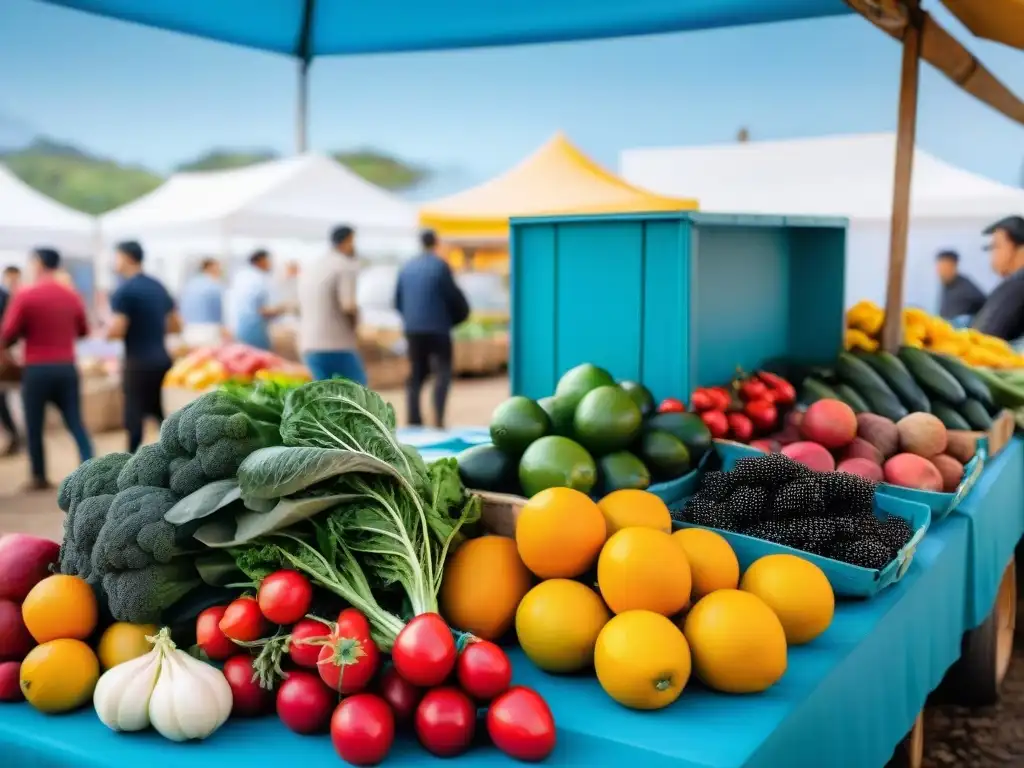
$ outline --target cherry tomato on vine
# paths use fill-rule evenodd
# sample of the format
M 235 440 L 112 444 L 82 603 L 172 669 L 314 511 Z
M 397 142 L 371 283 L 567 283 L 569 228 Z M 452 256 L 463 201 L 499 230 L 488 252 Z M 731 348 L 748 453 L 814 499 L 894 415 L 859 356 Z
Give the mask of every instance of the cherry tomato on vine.
M 414 685 L 425 688 L 431 688 L 444 682 L 454 669 L 457 655 L 455 641 L 450 628 L 437 613 L 416 615 L 399 633 L 392 648 L 392 660 L 400 675 Z
M 308 611 L 313 598 L 313 587 L 306 577 L 294 570 L 281 570 L 270 574 L 262 580 L 257 595 L 257 600 L 261 613 L 272 623 L 282 625 L 291 625 L 302 619 Z
M 251 642 L 259 639 L 269 632 L 268 623 L 262 614 L 255 598 L 248 596 L 244 596 L 235 600 L 228 605 L 218 624 L 220 631 L 232 640 L 243 642 Z
M 218 626 L 226 611 L 227 606 L 215 606 L 202 611 L 197 618 L 196 625 L 196 636 L 198 645 L 208 658 L 217 661 L 226 659 L 238 652 L 239 647 L 232 642 Z

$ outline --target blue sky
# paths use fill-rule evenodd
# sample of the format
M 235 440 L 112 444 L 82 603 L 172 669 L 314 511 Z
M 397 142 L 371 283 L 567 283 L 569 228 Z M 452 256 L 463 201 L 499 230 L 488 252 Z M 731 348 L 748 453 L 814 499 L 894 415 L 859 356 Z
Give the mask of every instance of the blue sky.
M 452 52 L 322 59 L 312 65 L 311 146 L 322 150 L 372 146 L 445 170 L 462 181 L 479 180 L 508 167 L 560 128 L 604 164 L 615 166 L 619 150 L 629 147 L 730 141 L 743 124 L 759 139 L 895 129 L 899 48 L 858 16 L 842 18 L 622 40 Z M 284 58 L 98 18 L 28 0 L 0 0 L 0 139 L 34 129 L 124 161 L 137 162 L 163 171 L 212 147 L 261 147 L 289 153 L 294 147 L 296 67 Z M 1024 157 L 1024 129 L 991 111 L 924 66 L 918 138 L 926 149 L 950 161 L 1008 183 L 1020 183 Z M 933 0 L 925 5 L 1017 93 L 1024 93 L 1024 53 L 975 40 Z

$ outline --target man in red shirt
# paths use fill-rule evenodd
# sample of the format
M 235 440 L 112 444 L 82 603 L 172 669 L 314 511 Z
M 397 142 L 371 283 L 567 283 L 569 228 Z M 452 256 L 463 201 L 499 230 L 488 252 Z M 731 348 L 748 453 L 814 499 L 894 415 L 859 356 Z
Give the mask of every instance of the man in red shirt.
M 85 308 L 77 292 L 56 279 L 61 257 L 56 250 L 41 248 L 34 251 L 29 260 L 29 269 L 34 279 L 31 285 L 23 287 L 15 294 L 5 312 L 0 330 L 0 348 L 6 356 L 10 347 L 20 340 L 24 341 L 24 364 L 21 387 L 32 476 L 28 490 L 41 490 L 50 487 L 46 476 L 44 450 L 44 422 L 46 403 L 52 403 L 57 407 L 77 444 L 82 462 L 92 457 L 92 446 L 81 419 L 78 371 L 75 366 L 75 341 L 88 333 Z

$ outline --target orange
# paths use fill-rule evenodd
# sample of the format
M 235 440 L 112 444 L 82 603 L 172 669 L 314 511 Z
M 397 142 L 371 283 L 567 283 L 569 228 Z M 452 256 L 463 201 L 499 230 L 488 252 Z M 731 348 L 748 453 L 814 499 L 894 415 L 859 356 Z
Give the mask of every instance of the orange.
M 51 575 L 34 586 L 22 603 L 22 614 L 25 625 L 37 643 L 45 643 L 51 640 L 65 638 L 86 640 L 97 626 L 97 601 L 91 586 L 79 577 L 67 575 Z
M 685 551 L 691 571 L 693 585 L 691 599 L 695 601 L 706 595 L 719 589 L 736 589 L 739 583 L 740 571 L 738 560 L 729 543 L 719 534 L 706 529 L 696 528 L 687 528 L 675 532 L 672 537 Z
M 682 632 L 667 617 L 648 611 L 627 611 L 612 618 L 602 630 L 598 638 L 595 650 L 595 670 L 601 686 L 612 699 L 627 707 L 643 710 L 661 709 L 674 702 L 681 694 L 689 679 L 691 671 L 691 658 L 689 648 Z
M 784 675 L 787 665 L 787 647 L 784 629 L 777 616 L 765 602 L 756 596 L 744 591 L 723 589 L 711 593 L 696 603 L 686 616 L 684 630 L 692 655 L 694 671 L 702 682 L 714 690 L 737 694 L 762 692 L 776 683 Z
M 489 535 L 465 541 L 447 561 L 439 597 L 441 613 L 452 626 L 487 640 L 497 640 L 511 628 L 519 604 L 532 585 L 532 575 L 519 556 L 515 541 L 506 537 Z
M 761 598 L 777 615 L 785 631 L 787 642 L 791 645 L 805 644 L 815 639 L 829 627 L 834 616 L 835 599 L 832 587 L 824 573 L 818 566 L 796 555 L 776 554 L 760 558 L 749 567 L 743 577 L 740 588 Z
M 155 636 L 158 631 L 158 626 L 150 624 L 146 625 L 116 622 L 104 631 L 97 646 L 97 653 L 102 666 L 105 670 L 148 653 L 153 649 L 153 645 L 145 638 Z
M 72 639 L 56 639 L 33 648 L 22 662 L 20 670 L 20 687 L 27 701 L 39 711 L 50 714 L 67 712 L 78 708 L 90 701 L 99 676 L 99 663 L 92 651 L 84 642 Z
M 666 616 L 678 613 L 687 605 L 691 591 L 691 575 L 685 552 L 669 533 L 649 528 L 634 527 L 622 529 L 612 536 L 601 551 L 597 569 L 598 583 L 602 597 L 615 614 L 633 610 L 647 610 Z
M 647 527 L 671 533 L 671 518 L 669 510 L 665 504 L 658 496 L 645 490 L 623 489 L 612 492 L 599 501 L 598 505 L 605 518 L 609 536 L 626 527 Z
M 517 518 L 515 536 L 518 552 L 526 566 L 540 578 L 575 578 L 591 568 L 607 537 L 605 519 L 596 503 L 583 493 L 573 489 L 560 487 L 547 489 L 533 496 L 522 508 Z
M 580 582 L 563 579 L 554 579 L 542 582 L 529 591 L 520 603 L 515 619 L 516 631 L 521 648 L 529 659 L 539 668 L 549 672 L 560 673 L 575 672 L 593 665 L 595 644 L 601 630 L 610 618 L 607 607 L 594 591 Z

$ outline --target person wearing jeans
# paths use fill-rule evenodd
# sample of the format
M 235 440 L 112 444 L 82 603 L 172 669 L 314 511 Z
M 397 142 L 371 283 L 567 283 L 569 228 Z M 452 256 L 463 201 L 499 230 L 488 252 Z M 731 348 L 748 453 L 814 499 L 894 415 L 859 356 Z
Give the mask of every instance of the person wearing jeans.
M 79 381 L 75 363 L 75 341 L 88 333 L 85 308 L 77 292 L 55 279 L 61 263 L 59 253 L 53 249 L 41 248 L 33 252 L 29 264 L 34 282 L 15 293 L 5 313 L 0 333 L 0 348 L 6 358 L 10 347 L 20 340 L 24 341 L 24 363 L 21 385 L 29 455 L 32 475 L 27 490 L 42 490 L 50 487 L 46 473 L 44 449 L 45 407 L 49 402 L 56 406 L 77 445 L 81 462 L 92 458 L 92 446 L 81 419 Z
M 7 434 L 8 442 L 2 453 L 8 456 L 16 454 L 20 448 L 21 438 L 10 411 L 8 401 L 8 393 L 0 389 L 0 428 Z M 21 269 L 14 265 L 5 267 L 0 278 L 0 323 L 13 294 L 18 290 L 21 278 Z

